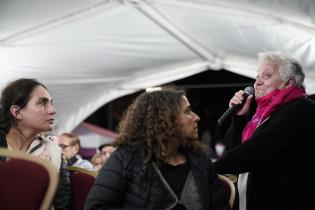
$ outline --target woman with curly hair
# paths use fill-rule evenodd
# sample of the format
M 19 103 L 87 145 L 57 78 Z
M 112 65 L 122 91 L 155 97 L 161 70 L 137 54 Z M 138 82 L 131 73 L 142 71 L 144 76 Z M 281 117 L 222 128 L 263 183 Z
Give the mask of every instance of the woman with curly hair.
M 169 88 L 157 91 L 143 93 L 131 104 L 125 116 L 119 126 L 119 135 L 116 142 L 117 149 L 111 156 L 105 165 L 101 170 L 87 199 L 85 210 L 112 209 L 150 209 L 154 210 L 175 209 L 209 210 L 216 209 L 229 209 L 227 198 L 213 169 L 205 153 L 205 147 L 198 139 L 198 115 L 191 111 L 191 107 L 183 91 Z

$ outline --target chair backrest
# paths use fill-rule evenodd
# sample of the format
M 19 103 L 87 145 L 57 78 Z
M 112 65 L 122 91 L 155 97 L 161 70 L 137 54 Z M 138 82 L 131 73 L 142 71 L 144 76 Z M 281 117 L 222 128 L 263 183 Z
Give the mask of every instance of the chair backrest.
M 224 189 L 227 193 L 229 197 L 229 204 L 232 209 L 233 207 L 233 206 L 235 198 L 235 186 L 233 182 L 228 178 L 222 175 L 220 175 L 218 174 L 219 179 L 221 182 L 224 188 Z
M 43 210 L 49 210 L 58 185 L 58 173 L 54 166 L 48 161 L 39 157 L 28 155 L 24 153 L 0 148 L 0 202 L 1 210 L 15 210 L 19 209 L 28 210 L 32 210 L 36 209 Z
M 68 169 L 70 171 L 70 175 L 72 194 L 72 210 L 83 210 L 86 198 L 94 183 L 95 179 L 97 175 L 97 172 L 90 171 L 85 169 L 73 166 L 69 166 Z

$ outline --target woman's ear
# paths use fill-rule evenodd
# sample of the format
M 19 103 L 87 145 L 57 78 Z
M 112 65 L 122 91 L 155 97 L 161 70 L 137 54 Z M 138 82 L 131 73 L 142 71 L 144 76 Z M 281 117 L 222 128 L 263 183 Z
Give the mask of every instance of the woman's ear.
M 21 120 L 22 118 L 21 113 L 20 115 L 20 110 L 21 110 L 19 106 L 17 105 L 13 105 L 10 107 L 10 111 L 11 115 L 13 115 L 16 119 Z
M 286 83 L 286 88 L 293 87 L 291 86 L 295 85 L 295 83 L 294 79 L 290 78 L 292 79 L 290 79 L 286 82 L 287 84 Z
M 295 86 L 295 82 L 293 78 L 290 78 L 286 80 L 281 84 L 282 85 L 278 88 L 280 89 L 284 89 L 292 87 L 294 84 Z

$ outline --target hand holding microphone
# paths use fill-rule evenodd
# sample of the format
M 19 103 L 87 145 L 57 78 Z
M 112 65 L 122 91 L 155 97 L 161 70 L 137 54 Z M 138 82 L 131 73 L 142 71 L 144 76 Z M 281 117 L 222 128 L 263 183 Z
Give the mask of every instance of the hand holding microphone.
M 235 93 L 235 94 L 230 101 L 229 106 L 231 107 L 219 118 L 218 123 L 219 125 L 223 125 L 224 121 L 232 115 L 236 113 L 237 115 L 241 115 L 245 114 L 249 111 L 250 103 L 251 105 L 251 100 L 247 100 L 247 98 L 250 99 L 253 97 L 254 93 L 255 92 L 253 87 L 247 87 L 243 90 L 245 91 L 241 90 Z

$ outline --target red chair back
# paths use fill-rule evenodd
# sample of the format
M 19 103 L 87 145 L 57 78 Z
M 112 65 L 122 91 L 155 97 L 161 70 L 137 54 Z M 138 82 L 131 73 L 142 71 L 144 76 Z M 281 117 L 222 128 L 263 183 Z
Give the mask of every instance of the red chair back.
M 95 172 L 89 171 L 78 167 L 70 166 L 68 168 L 70 172 L 71 185 L 72 191 L 72 210 L 83 210 L 86 198 L 92 187 L 94 183 L 95 179 L 97 173 Z
M 31 210 L 38 209 L 45 210 L 49 209 L 56 190 L 58 177 L 57 172 L 52 164 L 45 160 L 18 152 L 4 149 L 0 149 L 0 159 L 1 157 L 0 166 L 0 202 L 1 210 L 18 210 L 16 209 Z

